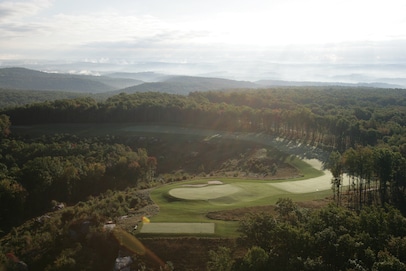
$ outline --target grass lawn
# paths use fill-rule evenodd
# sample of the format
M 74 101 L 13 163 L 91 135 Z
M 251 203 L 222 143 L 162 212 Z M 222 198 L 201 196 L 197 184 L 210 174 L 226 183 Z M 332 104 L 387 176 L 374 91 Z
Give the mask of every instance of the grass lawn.
M 159 233 L 180 234 L 178 233 L 185 234 L 214 234 L 215 230 L 215 223 L 147 223 L 149 224 L 144 224 L 141 230 L 141 233 Z
M 290 162 L 303 172 L 305 176 L 292 180 L 279 180 L 275 181 L 263 180 L 255 180 L 231 178 L 215 178 L 224 184 L 217 184 L 209 185 L 208 183 L 211 179 L 206 178 L 186 181 L 167 185 L 154 189 L 151 193 L 151 197 L 160 208 L 159 214 L 151 218 L 151 222 L 179 222 L 202 223 L 214 222 L 205 216 L 207 213 L 216 211 L 233 209 L 246 207 L 270 205 L 275 204 L 278 199 L 287 197 L 291 198 L 295 201 L 303 201 L 324 198 L 332 194 L 329 188 L 324 186 L 325 189 L 315 189 L 315 182 L 325 174 L 297 158 Z M 215 220 L 216 230 L 215 235 L 222 236 L 234 237 L 238 235 L 236 231 L 238 226 L 238 222 Z M 302 194 L 298 189 L 293 192 L 288 189 L 284 189 L 284 185 L 290 187 L 298 187 L 304 190 Z M 314 181 L 309 181 L 307 185 L 304 179 L 313 178 Z

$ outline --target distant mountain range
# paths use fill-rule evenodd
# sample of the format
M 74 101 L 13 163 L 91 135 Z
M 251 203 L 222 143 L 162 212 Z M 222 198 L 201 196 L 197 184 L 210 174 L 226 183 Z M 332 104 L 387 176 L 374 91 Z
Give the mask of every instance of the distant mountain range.
M 231 89 L 247 89 L 258 88 L 258 85 L 254 83 L 246 81 L 240 81 L 218 78 L 197 77 L 191 76 L 172 76 L 174 77 L 169 77 L 165 80 L 161 82 L 153 82 L 145 83 L 135 86 L 115 91 L 117 93 L 123 92 L 127 93 L 144 92 L 162 92 L 178 94 L 187 94 L 191 92 L 198 91 L 220 90 Z
M 0 108 L 13 107 L 31 103 L 49 101 L 59 99 L 74 98 L 88 96 L 98 100 L 103 100 L 109 97 L 120 93 L 151 92 L 162 92 L 186 95 L 191 92 L 200 91 L 235 89 L 247 89 L 292 86 L 338 86 L 357 87 L 402 88 L 402 86 L 394 83 L 402 83 L 401 78 L 396 80 L 392 83 L 351 83 L 329 82 L 303 81 L 261 80 L 255 82 L 234 80 L 215 77 L 185 76 L 177 76 L 160 73 L 150 72 L 117 72 L 111 73 L 105 72 L 103 76 L 70 74 L 68 73 L 55 73 L 47 72 L 17 67 L 19 68 L 4 68 L 0 69 Z
M 60 91 L 80 93 L 84 93 L 101 94 L 105 97 L 117 94 L 122 92 L 129 93 L 154 91 L 181 94 L 187 94 L 191 92 L 198 91 L 235 89 L 245 89 L 260 88 L 278 86 L 330 86 L 334 85 L 343 86 L 361 86 L 387 88 L 402 88 L 401 85 L 386 83 L 356 83 L 324 82 L 298 81 L 268 80 L 262 80 L 254 82 L 233 80 L 213 77 L 185 76 L 177 76 L 151 72 L 137 72 L 133 73 L 125 72 L 106 73 L 102 76 L 83 75 L 64 73 L 51 73 L 16 67 L 18 68 L 4 68 L 0 69 L 0 88 L 4 89 L 54 91 Z
M 258 85 L 263 87 L 282 86 L 343 86 L 354 87 L 361 86 L 365 87 L 386 88 L 402 88 L 402 86 L 401 85 L 386 83 L 377 82 L 369 83 L 359 82 L 361 83 L 354 83 L 332 82 L 324 82 L 302 81 L 294 81 L 272 80 L 261 80 L 254 82 Z
M 87 93 L 100 93 L 119 89 L 143 83 L 142 81 L 128 78 L 114 78 L 103 76 L 77 75 L 69 74 L 49 73 L 23 68 L 4 68 L 0 70 L 0 88 L 24 90 L 42 90 L 63 91 Z
M 133 79 L 145 82 L 158 82 L 163 81 L 171 76 L 159 73 L 151 72 L 132 72 L 134 73 L 126 72 L 117 72 L 113 73 L 109 73 L 104 75 L 113 78 L 118 78 L 122 79 L 124 78 Z

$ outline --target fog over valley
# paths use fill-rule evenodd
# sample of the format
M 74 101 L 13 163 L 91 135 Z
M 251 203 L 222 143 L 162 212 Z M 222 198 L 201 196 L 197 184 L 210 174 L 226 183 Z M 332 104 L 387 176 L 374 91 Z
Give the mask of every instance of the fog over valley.
M 405 2 L 396 0 L 371 2 L 367 1 L 328 1 L 312 0 L 305 3 L 301 1 L 252 1 L 248 4 L 244 1 L 208 1 L 201 3 L 182 1 L 172 3 L 156 0 L 145 3 L 122 1 L 113 5 L 108 1 L 65 2 L 48 0 L 31 0 L 27 1 L 1 1 L 0 6 L 0 34 L 3 38 L 0 47 L 0 67 L 22 67 L 49 72 L 102 75 L 114 72 L 153 72 L 174 75 L 187 75 L 255 81 L 260 80 L 269 80 L 359 83 L 385 83 L 400 87 L 405 87 L 406 55 L 406 31 Z

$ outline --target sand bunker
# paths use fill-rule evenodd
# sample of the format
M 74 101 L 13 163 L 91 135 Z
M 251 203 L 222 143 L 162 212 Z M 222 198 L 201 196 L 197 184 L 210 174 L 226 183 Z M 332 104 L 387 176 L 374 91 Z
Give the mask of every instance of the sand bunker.
M 211 185 L 221 185 L 224 183 L 222 181 L 216 180 L 215 180 L 208 181 L 208 184 Z
M 185 187 L 204 187 L 210 185 L 222 185 L 223 183 L 222 181 L 216 180 L 211 180 L 213 181 L 208 181 L 205 185 L 204 183 L 202 184 L 187 184 L 181 186 Z
M 202 187 L 189 187 L 175 188 L 169 191 L 169 194 L 174 197 L 183 199 L 192 200 L 205 200 L 214 199 L 230 195 L 238 192 L 242 190 L 242 189 L 236 186 L 229 184 L 223 185 L 209 185 Z
M 300 181 L 290 181 L 278 183 L 269 183 L 269 185 L 282 190 L 295 194 L 309 193 L 321 191 L 326 190 L 331 190 L 331 184 L 332 174 L 328 171 L 324 171 L 324 175 L 314 178 L 304 180 Z

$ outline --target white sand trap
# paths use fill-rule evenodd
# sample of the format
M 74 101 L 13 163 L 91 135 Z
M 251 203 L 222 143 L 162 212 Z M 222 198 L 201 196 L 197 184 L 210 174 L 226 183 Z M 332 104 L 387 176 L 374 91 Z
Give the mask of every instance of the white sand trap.
M 230 184 L 226 184 L 222 185 L 212 185 L 201 187 L 189 187 L 175 188 L 169 191 L 169 194 L 174 197 L 183 199 L 192 200 L 206 200 L 213 199 L 233 194 L 242 190 L 241 188 Z
M 323 170 L 322 162 L 316 159 L 304 159 L 304 161 L 309 164 L 316 169 L 323 171 L 324 175 L 314 178 L 304 180 L 300 181 L 294 181 L 278 183 L 268 184 L 274 187 L 294 194 L 307 193 L 329 190 L 333 189 L 332 188 L 331 181 L 333 177 L 331 172 L 328 170 Z M 344 174 L 343 179 L 349 178 L 347 174 Z M 346 186 L 344 183 L 341 185 Z
M 181 185 L 184 187 L 204 187 L 210 185 L 222 185 L 223 183 L 222 181 L 216 180 L 211 180 L 213 181 L 208 181 L 207 184 L 187 184 Z
M 188 234 L 199 234 L 197 233 L 206 234 L 215 234 L 215 223 L 149 223 L 147 224 L 143 224 L 141 231 L 141 233 L 170 233 L 177 234 L 175 233 Z
M 215 180 L 208 181 L 208 184 L 211 185 L 221 185 L 224 183 L 222 181 L 216 180 Z
M 208 185 L 206 184 L 185 184 L 181 186 L 184 187 L 193 187 L 191 188 L 195 187 L 194 188 L 200 187 L 204 187 Z
M 301 181 L 295 181 L 279 183 L 270 183 L 269 185 L 282 190 L 295 194 L 308 193 L 326 190 L 331 190 L 331 180 L 333 176 L 329 170 L 325 170 L 323 175 L 319 177 L 314 178 Z

